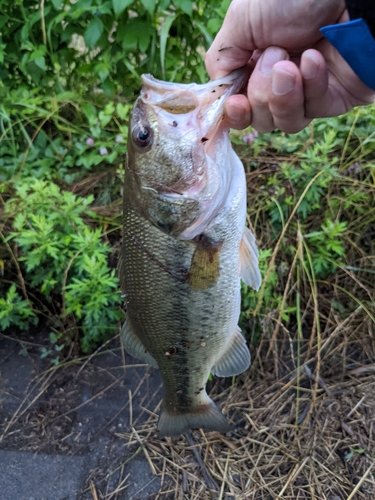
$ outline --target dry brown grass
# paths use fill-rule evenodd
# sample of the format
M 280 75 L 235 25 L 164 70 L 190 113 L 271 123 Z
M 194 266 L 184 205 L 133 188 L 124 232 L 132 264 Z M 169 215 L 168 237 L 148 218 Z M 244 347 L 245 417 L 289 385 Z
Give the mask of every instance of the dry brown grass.
M 306 345 L 305 354 L 299 357 L 299 369 L 292 333 L 281 327 L 277 339 L 270 340 L 267 331 L 258 347 L 250 372 L 225 389 L 219 380 L 210 392 L 223 410 L 237 425 L 237 430 L 226 436 L 215 433 L 194 432 L 195 449 L 203 459 L 208 474 L 202 468 L 186 438 L 159 440 L 156 432 L 157 418 L 160 402 L 154 407 L 147 422 L 139 426 L 135 425 L 132 432 L 118 435 L 132 445 L 139 444 L 154 474 L 162 477 L 162 486 L 156 498 L 203 499 L 274 500 L 278 499 L 341 500 L 375 499 L 375 364 L 371 363 L 374 358 L 374 324 L 360 306 L 347 319 L 327 322 L 326 330 L 321 334 L 321 346 L 318 353 L 316 347 Z M 207 474 L 218 484 L 216 489 L 207 487 Z M 273 322 L 273 318 L 266 318 L 264 323 Z

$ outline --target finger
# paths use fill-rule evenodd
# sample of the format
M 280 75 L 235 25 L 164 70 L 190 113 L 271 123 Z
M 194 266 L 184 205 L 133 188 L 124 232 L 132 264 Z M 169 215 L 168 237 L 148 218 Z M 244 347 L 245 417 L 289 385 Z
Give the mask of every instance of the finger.
M 250 104 L 247 97 L 244 95 L 233 95 L 226 100 L 225 107 L 225 124 L 231 128 L 238 130 L 246 129 L 250 124 L 251 120 L 251 113 Z
M 289 133 L 296 133 L 306 127 L 311 120 L 305 116 L 304 90 L 302 76 L 299 69 L 296 64 L 291 61 L 280 61 L 273 66 L 271 74 L 271 90 L 269 96 L 269 109 L 272 116 L 275 127 L 284 132 Z
M 256 48 L 252 39 L 251 27 L 251 23 L 248 17 L 248 13 L 249 9 L 247 0 L 233 0 L 229 7 L 222 26 L 206 55 L 205 62 L 207 71 L 211 79 L 216 79 L 225 76 L 235 69 L 242 67 L 249 61 L 253 52 Z
M 247 92 L 251 110 L 251 125 L 257 130 L 261 132 L 268 132 L 273 130 L 275 126 L 269 106 L 269 98 L 271 91 L 271 78 L 272 68 L 276 63 L 289 58 L 288 53 L 283 49 L 276 47 L 268 47 L 263 53 L 257 63 L 249 80 Z
M 305 97 L 305 112 L 306 116 L 311 118 L 328 116 L 329 108 L 331 108 L 331 103 L 327 103 L 328 95 L 328 70 L 323 55 L 315 49 L 309 49 L 302 54 L 301 59 L 300 68 L 303 81 Z
M 323 55 L 315 50 L 306 51 L 301 59 L 304 81 L 306 104 L 306 116 L 313 117 L 323 117 L 336 116 L 345 113 L 356 106 L 370 104 L 374 99 L 374 92 L 370 89 L 360 80 L 347 63 L 333 47 L 327 41 L 323 41 L 319 46 L 319 50 L 324 50 Z M 306 78 L 306 68 L 310 63 L 309 58 L 315 58 L 315 62 L 319 62 L 319 66 L 316 76 L 310 79 Z

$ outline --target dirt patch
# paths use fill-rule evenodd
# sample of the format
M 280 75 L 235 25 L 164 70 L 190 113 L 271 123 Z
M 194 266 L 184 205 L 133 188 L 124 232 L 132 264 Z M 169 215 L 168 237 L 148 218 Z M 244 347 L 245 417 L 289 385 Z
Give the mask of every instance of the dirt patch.
M 142 407 L 148 399 L 161 397 L 161 380 L 157 372 L 125 355 L 119 344 L 118 337 L 89 357 L 73 359 L 54 367 L 40 358 L 40 349 L 48 339 L 48 331 L 35 336 L 25 335 L 10 337 L 1 336 L 0 345 L 0 454 L 1 471 L 0 483 L 7 486 L 1 495 L 1 500 L 14 500 L 16 492 L 12 489 L 21 481 L 29 485 L 18 498 L 45 500 L 76 499 L 92 499 L 91 489 L 94 484 L 98 492 L 103 495 L 116 490 L 126 476 L 125 490 L 134 496 L 142 489 L 138 498 L 147 498 L 149 494 L 158 490 L 160 481 L 157 477 L 150 486 L 144 486 L 149 480 L 150 471 L 146 458 L 142 455 L 137 458 L 137 474 L 127 472 L 135 455 L 133 447 L 126 447 L 116 434 L 122 431 L 131 429 L 133 416 L 140 422 L 147 420 L 148 415 Z M 40 484 L 33 479 L 39 475 L 44 480 Z M 116 494 L 113 498 L 122 498 Z

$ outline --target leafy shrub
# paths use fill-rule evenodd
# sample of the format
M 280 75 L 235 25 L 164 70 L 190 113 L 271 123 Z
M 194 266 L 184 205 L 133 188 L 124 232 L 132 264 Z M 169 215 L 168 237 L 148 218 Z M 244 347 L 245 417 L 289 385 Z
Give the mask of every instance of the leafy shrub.
M 52 0 L 48 2 L 2 0 L 0 52 L 0 189 L 4 197 L 5 212 L 2 217 L 7 245 L 16 245 L 19 270 L 7 283 L 15 281 L 20 288 L 0 285 L 7 304 L 0 326 L 4 328 L 12 324 L 25 328 L 42 314 L 54 328 L 50 338 L 53 349 L 45 349 L 44 355 L 54 355 L 67 340 L 65 333 L 79 330 L 83 349 L 87 350 L 99 342 L 120 318 L 118 282 L 107 263 L 110 248 L 103 240 L 103 223 L 89 210 L 89 206 L 113 203 L 120 197 L 126 148 L 127 124 L 130 108 L 139 92 L 142 73 L 150 73 L 159 78 L 189 82 L 206 80 L 203 58 L 204 49 L 210 44 L 224 16 L 229 0 L 216 4 L 186 0 Z M 88 175 L 99 177 L 93 193 L 83 188 L 83 196 L 76 196 L 67 190 L 75 188 Z M 115 229 L 115 221 L 110 217 L 105 222 Z M 12 256 L 10 247 L 6 251 L 7 257 Z
M 133 97 L 140 84 L 139 74 L 151 72 L 155 76 L 170 80 L 177 78 L 183 81 L 201 81 L 206 79 L 201 53 L 201 48 L 210 44 L 229 3 L 225 0 L 219 4 L 187 0 L 80 0 L 73 2 L 66 0 L 53 0 L 47 3 L 31 0 L 19 2 L 2 0 L 2 8 L 0 57 L 2 62 L 0 78 L 5 88 L 33 87 L 47 93 L 52 89 L 57 93 L 69 90 L 84 94 L 98 88 L 108 95 L 123 94 Z
M 10 325 L 14 325 L 20 328 L 27 328 L 31 324 L 36 324 L 38 319 L 36 315 L 30 306 L 30 304 L 27 300 L 23 300 L 16 290 L 16 287 L 13 283 L 8 289 L 4 298 L 0 298 L 0 328 L 6 330 Z
M 111 249 L 105 236 L 107 232 L 118 228 L 119 209 L 105 210 L 120 200 L 126 149 L 127 123 L 131 106 L 140 90 L 140 75 L 145 72 L 170 81 L 207 81 L 202 56 L 222 23 L 229 1 L 211 2 L 183 0 L 53 0 L 49 2 L 2 0 L 0 60 L 0 220 L 5 246 L 0 248 L 0 272 L 4 266 L 5 278 L 0 284 L 0 327 L 4 329 L 12 325 L 25 329 L 42 317 L 49 322 L 51 348 L 45 348 L 42 354 L 58 362 L 63 348 L 73 335 L 79 337 L 85 352 L 105 338 L 121 317 L 119 287 L 114 271 L 107 263 Z M 259 134 L 250 149 L 242 143 L 242 133 L 235 133 L 234 138 L 249 175 L 249 210 L 260 248 L 260 266 L 264 281 L 259 294 L 244 286 L 241 323 L 256 343 L 262 333 L 272 334 L 272 327 L 297 323 L 301 332 L 301 301 L 316 300 L 318 286 L 348 287 L 342 276 L 352 274 L 366 282 L 374 247 L 373 229 L 374 219 L 375 114 L 371 108 L 361 108 L 341 117 L 319 120 L 298 134 L 289 137 L 283 133 Z M 335 297 L 331 304 L 343 315 L 353 306 L 353 292 L 345 289 L 350 301 Z M 306 313 L 304 321 L 318 324 L 317 318 Z M 360 302 L 367 308 L 367 297 Z M 96 213 L 107 214 L 103 220 Z
M 62 329 L 71 327 L 71 323 L 78 327 L 81 333 L 81 348 L 86 352 L 105 338 L 110 330 L 115 328 L 122 315 L 119 306 L 121 302 L 118 280 L 115 276 L 115 270 L 108 267 L 107 258 L 111 248 L 102 241 L 103 233 L 101 228 L 93 229 L 84 221 L 84 217 L 96 217 L 88 208 L 93 199 L 93 195 L 84 199 L 66 191 L 62 191 L 53 183 L 34 179 L 22 184 L 16 188 L 15 196 L 6 202 L 6 214 L 14 218 L 13 229 L 6 240 L 16 242 L 23 254 L 19 259 L 25 270 L 24 277 L 33 290 L 38 290 L 42 295 L 44 304 L 50 304 L 54 310 L 59 309 L 59 321 L 54 320 L 55 326 L 59 324 Z M 3 317 L 3 327 L 5 320 L 16 325 L 25 327 L 27 322 L 26 303 L 17 299 L 13 304 L 13 309 L 16 313 L 15 319 L 9 314 Z M 8 299 L 10 308 L 14 293 Z M 29 318 L 35 321 L 35 315 L 33 311 Z

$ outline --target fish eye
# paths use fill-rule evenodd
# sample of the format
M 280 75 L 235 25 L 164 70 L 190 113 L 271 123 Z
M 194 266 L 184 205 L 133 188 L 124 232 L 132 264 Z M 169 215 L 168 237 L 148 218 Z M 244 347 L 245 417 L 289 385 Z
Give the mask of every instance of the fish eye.
M 138 147 L 144 148 L 150 145 L 152 141 L 153 135 L 152 137 L 152 132 L 150 128 L 146 126 L 141 126 L 137 125 L 134 129 L 132 133 L 133 140 Z

